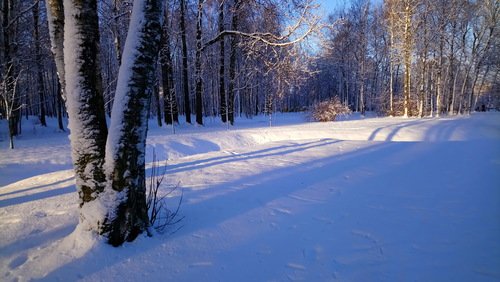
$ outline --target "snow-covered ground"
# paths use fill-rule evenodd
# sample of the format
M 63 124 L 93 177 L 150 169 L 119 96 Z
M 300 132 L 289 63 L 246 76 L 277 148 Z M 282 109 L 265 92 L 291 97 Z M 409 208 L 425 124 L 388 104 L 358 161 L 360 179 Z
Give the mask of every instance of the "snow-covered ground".
M 184 219 L 165 233 L 150 238 L 144 237 L 118 248 L 111 247 L 75 228 L 78 221 L 77 203 L 67 133 L 57 132 L 55 125 L 42 129 L 32 120 L 23 123 L 23 136 L 15 141 L 16 150 L 8 150 L 5 120 L 0 122 L 0 281 L 22 281 L 36 279 L 47 281 L 406 281 L 500 281 L 500 113 L 483 113 L 470 116 L 435 119 L 375 118 L 357 118 L 331 123 L 306 123 L 302 114 L 277 114 L 270 129 L 267 118 L 241 119 L 229 130 L 218 122 L 208 119 L 205 127 L 181 125 L 174 136 L 170 128 L 157 128 L 152 120 L 148 140 L 148 161 L 151 162 L 153 149 L 160 160 L 167 160 L 167 177 L 163 184 L 164 191 L 178 183 L 184 192 L 181 210 Z M 177 193 L 167 200 L 174 208 L 179 198 Z

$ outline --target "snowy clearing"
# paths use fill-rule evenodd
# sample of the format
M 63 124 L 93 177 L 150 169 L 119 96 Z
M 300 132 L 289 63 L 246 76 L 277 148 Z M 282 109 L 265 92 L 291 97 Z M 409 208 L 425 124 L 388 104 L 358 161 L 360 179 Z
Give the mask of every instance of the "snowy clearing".
M 158 128 L 152 123 L 148 138 L 148 174 L 150 170 L 153 149 L 160 160 L 167 160 L 167 176 L 163 189 L 179 183 L 185 194 L 181 209 L 184 220 L 166 232 L 150 238 L 144 237 L 118 248 L 111 247 L 75 228 L 78 221 L 77 202 L 67 133 L 56 132 L 55 121 L 47 128 L 41 128 L 32 120 L 24 122 L 24 134 L 15 141 L 16 150 L 8 150 L 5 120 L 0 121 L 0 281 L 24 281 L 34 279 L 45 281 L 397 281 L 500 281 L 500 113 L 483 113 L 470 116 L 435 119 L 375 118 L 358 118 L 332 123 L 306 123 L 302 114 L 277 114 L 270 129 L 266 117 L 238 120 L 231 130 L 214 121 L 203 127 L 181 125 L 174 136 L 169 128 Z M 174 207 L 180 197 L 177 193 L 168 200 Z

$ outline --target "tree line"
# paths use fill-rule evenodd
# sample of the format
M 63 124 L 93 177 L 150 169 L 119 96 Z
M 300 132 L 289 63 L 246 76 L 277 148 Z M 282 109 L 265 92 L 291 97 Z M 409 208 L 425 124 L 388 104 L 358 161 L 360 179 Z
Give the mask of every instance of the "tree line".
M 477 1 L 465 0 L 387 0 L 375 6 L 368 0 L 354 0 L 350 6 L 331 14 L 325 22 L 320 22 L 317 6 L 311 1 L 243 0 L 168 0 L 165 4 L 159 60 L 156 64 L 156 76 L 150 116 L 155 116 L 159 125 L 177 123 L 181 114 L 187 123 L 202 124 L 205 116 L 218 116 L 222 122 L 233 124 L 235 115 L 253 116 L 262 113 L 303 110 L 327 98 L 338 97 L 355 112 L 376 111 L 381 114 L 415 116 L 466 113 L 483 108 L 497 108 L 499 103 L 498 75 L 500 67 L 499 50 L 499 2 L 494 0 Z M 22 131 L 20 116 L 38 115 L 43 126 L 46 115 L 59 117 L 59 129 L 64 130 L 62 119 L 66 115 L 62 92 L 64 88 L 57 79 L 56 61 L 52 60 L 49 31 L 45 7 L 40 0 L 26 1 L 1 0 L 1 92 L 2 102 L 0 109 L 2 118 L 9 118 L 9 131 L 13 137 Z M 106 113 L 110 116 L 132 5 L 130 0 L 98 0 L 99 33 L 99 62 Z M 301 40 L 322 34 L 320 43 L 314 47 Z M 195 114 L 195 121 L 191 122 L 191 114 Z M 301 44 L 289 44 L 295 40 Z
M 336 96 L 352 109 L 363 113 L 367 110 L 374 111 L 386 115 L 419 116 L 417 117 L 462 114 L 468 114 L 475 110 L 498 109 L 500 105 L 499 73 L 500 69 L 500 2 L 493 0 L 474 1 L 466 0 L 386 0 L 380 5 L 373 5 L 367 0 L 355 0 L 349 8 L 340 10 L 328 17 L 330 22 L 341 22 L 327 32 L 320 55 L 314 62 L 317 73 L 303 89 L 312 101 L 321 101 L 327 97 Z
M 275 105 L 276 93 L 291 91 L 285 88 L 294 83 L 295 74 L 282 75 L 287 71 L 303 68 L 303 62 L 297 54 L 303 51 L 293 44 L 310 36 L 319 30 L 320 21 L 315 12 L 318 7 L 309 0 L 296 0 L 289 3 L 276 0 L 164 0 L 164 4 L 159 58 L 155 65 L 154 93 L 151 101 L 150 116 L 155 117 L 160 126 L 179 122 L 179 115 L 183 115 L 187 123 L 203 124 L 204 116 L 218 116 L 222 122 L 234 123 L 235 116 L 242 115 L 250 116 L 281 109 L 279 105 Z M 64 130 L 62 119 L 66 114 L 64 99 L 64 81 L 58 81 L 58 71 L 64 77 L 62 62 L 63 41 L 51 47 L 49 27 L 47 23 L 47 10 L 42 0 L 22 1 L 2 0 L 0 4 L 2 23 L 0 41 L 2 98 L 0 109 L 3 118 L 9 119 L 10 132 L 13 137 L 22 131 L 20 120 L 22 116 L 38 116 L 42 126 L 46 125 L 45 116 L 59 116 L 59 129 Z M 97 2 L 99 27 L 98 48 L 100 91 L 104 99 L 106 114 L 110 117 L 119 69 L 133 5 L 131 0 L 103 0 Z M 53 36 L 62 36 L 61 20 L 56 15 Z M 55 61 L 50 51 L 55 51 Z M 191 121 L 191 114 L 195 115 L 195 120 Z

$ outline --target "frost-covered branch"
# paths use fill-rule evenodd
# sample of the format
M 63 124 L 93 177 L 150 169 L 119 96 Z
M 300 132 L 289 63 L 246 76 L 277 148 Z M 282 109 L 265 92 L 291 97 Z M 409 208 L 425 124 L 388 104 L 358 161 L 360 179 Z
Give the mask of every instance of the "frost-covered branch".
M 224 30 L 220 32 L 213 38 L 204 43 L 202 49 L 205 49 L 210 46 L 228 36 L 237 36 L 249 39 L 253 42 L 252 45 L 259 42 L 270 46 L 279 47 L 287 47 L 298 43 L 304 40 L 315 32 L 319 30 L 321 26 L 319 17 L 312 14 L 312 10 L 316 9 L 319 6 L 311 4 L 313 2 L 309 0 L 303 8 L 300 16 L 294 24 L 284 29 L 287 31 L 282 35 L 278 35 L 271 32 L 246 32 L 238 30 Z M 307 27 L 305 30 L 301 31 L 302 27 Z

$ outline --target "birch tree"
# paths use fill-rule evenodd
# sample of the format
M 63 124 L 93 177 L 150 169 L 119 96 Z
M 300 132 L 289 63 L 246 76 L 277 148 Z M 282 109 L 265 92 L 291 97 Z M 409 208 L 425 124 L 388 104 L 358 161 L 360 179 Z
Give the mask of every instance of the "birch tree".
M 120 68 L 116 93 L 111 117 L 110 132 L 106 144 L 106 156 L 107 192 L 101 200 L 107 207 L 107 214 L 102 232 L 107 236 L 110 243 L 116 246 L 121 244 L 125 241 L 132 241 L 141 233 L 148 230 L 149 226 L 148 213 L 146 203 L 145 154 L 149 105 L 154 83 L 154 71 L 159 49 L 161 30 L 162 5 L 160 0 L 135 0 L 130 25 L 125 45 L 122 64 Z M 106 202 L 108 196 L 114 200 Z
M 126 241 L 132 241 L 141 233 L 148 230 L 149 222 L 146 204 L 145 163 L 145 143 L 147 131 L 147 119 L 154 78 L 154 66 L 157 59 L 161 28 L 161 4 L 160 0 L 135 1 L 130 25 L 119 73 L 118 84 L 113 105 L 109 136 L 106 125 L 103 98 L 101 92 L 98 59 L 98 49 L 99 36 L 97 10 L 97 1 L 65 0 L 62 6 L 61 0 L 49 0 L 49 5 L 64 7 L 64 62 L 68 112 L 72 153 L 77 189 L 80 201 L 80 225 L 83 229 L 98 233 L 106 237 L 110 244 L 117 246 Z M 51 40 L 56 37 L 52 33 Z M 54 20 L 49 16 L 49 22 Z
M 93 217 L 94 202 L 100 193 L 104 191 L 105 185 L 104 160 L 107 131 L 104 109 L 104 102 L 101 92 L 99 67 L 97 58 L 99 51 L 98 45 L 99 37 L 97 6 L 97 1 L 65 0 L 64 5 L 64 18 L 65 22 L 64 35 L 64 68 L 66 88 L 66 105 L 69 117 L 70 139 L 77 191 L 79 195 L 80 217 L 80 223 L 90 229 L 97 224 L 102 224 L 102 219 L 97 219 Z M 61 0 L 48 0 L 50 6 L 62 6 Z M 57 38 L 53 34 L 52 39 Z M 49 22 L 54 20 L 49 18 Z
M 64 45 L 64 11 L 63 0 L 45 0 L 48 21 L 49 31 L 51 42 L 51 49 L 54 55 L 54 59 L 58 75 L 59 81 L 61 88 L 61 95 L 65 98 L 65 91 L 66 87 L 65 78 L 64 55 L 63 51 Z
M 11 0 L 2 0 L 2 5 L 1 9 L 2 17 L 1 29 L 3 53 L 2 51 L 0 66 L 1 73 L 0 82 L 0 95 L 5 112 L 8 125 L 9 145 L 10 149 L 14 149 L 14 136 L 18 136 L 18 123 L 20 116 L 20 108 L 21 110 L 20 98 L 17 89 L 17 83 L 19 78 L 18 67 L 16 64 L 14 37 L 15 37 L 14 22 L 15 1 Z

